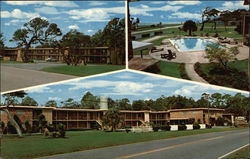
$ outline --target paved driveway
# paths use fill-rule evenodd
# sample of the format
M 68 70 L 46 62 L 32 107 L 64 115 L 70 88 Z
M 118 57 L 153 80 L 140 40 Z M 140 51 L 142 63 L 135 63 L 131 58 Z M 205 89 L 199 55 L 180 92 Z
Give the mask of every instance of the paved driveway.
M 248 144 L 249 140 L 249 130 L 247 129 L 242 130 L 223 132 L 212 133 L 206 134 L 189 136 L 163 140 L 158 140 L 140 143 L 117 146 L 84 151 L 77 152 L 64 154 L 45 157 L 40 159 L 216 159 L 221 156 L 244 145 Z
M 36 67 L 28 69 L 17 68 L 13 66 L 11 66 L 1 65 L 1 88 L 1 92 L 9 91 L 17 89 L 21 89 L 27 87 L 43 84 L 54 82 L 56 82 L 69 79 L 76 78 L 76 76 L 64 75 L 63 74 L 49 73 L 35 70 Z M 25 65 L 21 64 L 18 64 L 19 67 L 21 67 L 21 65 L 25 66 Z M 26 66 L 27 67 L 32 67 L 32 65 L 28 65 L 30 66 Z M 37 69 L 41 66 L 36 65 L 38 66 Z

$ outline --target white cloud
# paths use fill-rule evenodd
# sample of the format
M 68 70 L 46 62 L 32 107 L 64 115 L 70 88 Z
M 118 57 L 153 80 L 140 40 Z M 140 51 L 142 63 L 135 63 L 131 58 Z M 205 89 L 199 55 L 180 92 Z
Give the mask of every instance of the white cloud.
M 41 16 L 37 13 L 32 13 L 24 12 L 19 9 L 14 9 L 14 10 L 10 12 L 8 11 L 1 11 L 1 18 L 10 18 L 25 19 L 29 19 Z
M 148 12 L 157 11 L 170 11 L 175 12 L 184 7 L 182 6 L 177 6 L 165 5 L 161 7 L 149 7 L 145 5 L 143 6 L 140 5 L 135 7 L 130 7 L 131 14 L 134 16 L 135 15 L 151 16 L 153 16 L 153 14 Z
M 49 97 L 48 100 L 50 100 L 61 101 L 63 99 L 59 97 Z
M 81 89 L 85 89 L 102 88 L 106 88 L 104 89 L 108 91 L 102 94 L 108 95 L 112 95 L 110 94 L 117 95 L 143 95 L 152 91 L 155 86 L 151 83 L 145 83 L 147 82 L 141 83 L 126 81 L 114 81 L 98 80 L 94 80 L 92 81 L 77 81 L 73 83 L 70 83 L 68 84 L 73 86 L 70 89 L 69 87 L 69 91 L 73 91 Z
M 54 91 L 50 88 L 45 86 L 43 87 L 39 87 L 30 89 L 25 92 L 29 93 L 53 93 Z
M 164 4 L 166 2 L 160 1 L 156 1 L 152 2 L 149 3 L 153 4 Z
M 91 33 L 95 31 L 90 29 L 86 31 L 89 33 Z
M 201 2 L 197 0 L 192 0 L 194 1 L 168 1 L 167 4 L 172 5 L 196 5 L 201 4 Z
M 31 5 L 36 5 L 36 4 L 49 6 L 60 7 L 80 7 L 77 4 L 71 1 L 62 1 L 64 2 L 58 1 L 6 1 L 5 3 L 9 4 L 10 5 L 18 5 L 22 6 Z
M 78 30 L 81 29 L 77 26 L 79 25 L 74 24 L 76 25 L 71 25 L 67 27 L 70 29 L 74 29 Z
M 169 16 L 167 17 L 170 19 L 177 19 L 175 18 L 182 19 L 188 19 L 186 18 L 193 19 L 201 19 L 201 14 L 194 13 L 184 12 L 176 12 L 174 13 L 173 13 Z
M 56 14 L 60 14 L 56 8 L 54 7 L 42 7 L 40 8 L 35 8 L 35 10 L 36 12 L 46 14 L 50 14 L 55 15 Z
M 140 7 L 145 9 L 150 8 L 149 6 L 142 4 L 141 3 Z
M 237 9 L 242 8 L 248 9 L 250 7 L 247 5 L 243 5 L 243 1 L 238 1 L 232 2 L 234 1 L 227 1 L 229 2 L 225 2 L 221 5 L 223 6 L 218 9 L 225 10 L 233 10 Z
M 131 79 L 136 78 L 130 73 L 125 73 L 115 76 L 116 78 L 123 79 Z
M 125 10 L 124 11 L 124 7 L 115 7 L 111 8 L 99 8 L 83 9 L 79 9 L 71 10 L 67 12 L 64 12 L 70 15 L 70 18 L 77 20 L 81 20 L 78 22 L 103 22 L 108 21 L 110 20 L 112 15 L 117 14 L 124 14 Z
M 93 1 L 88 4 L 91 6 L 97 6 L 106 5 L 108 3 L 97 1 Z
M 4 25 L 8 26 L 13 25 L 17 25 L 17 23 L 21 23 L 28 22 L 26 20 L 18 19 L 12 19 L 14 20 L 10 20 L 9 22 L 4 23 Z
M 184 86 L 179 89 L 175 90 L 174 93 L 176 95 L 189 96 L 200 95 L 205 92 L 211 90 L 221 90 L 217 87 L 214 87 L 203 85 L 202 86 L 198 85 L 194 85 L 190 86 Z

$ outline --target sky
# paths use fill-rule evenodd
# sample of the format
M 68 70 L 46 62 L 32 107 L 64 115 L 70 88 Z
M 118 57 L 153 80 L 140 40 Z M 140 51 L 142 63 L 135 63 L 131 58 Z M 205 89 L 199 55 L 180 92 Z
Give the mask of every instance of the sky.
M 64 34 L 71 30 L 71 29 L 75 29 L 88 35 L 92 35 L 100 29 L 104 28 L 108 21 L 115 17 L 124 18 L 125 16 L 125 5 L 123 1 L 1 1 L 1 28 L 0 32 L 4 33 L 5 41 L 5 45 L 12 47 L 16 46 L 16 44 L 9 41 L 16 30 L 22 28 L 23 24 L 27 22 L 35 17 L 40 17 L 45 18 L 51 23 L 56 23 L 61 29 Z
M 233 10 L 241 8 L 249 9 L 249 6 L 245 6 L 243 5 L 243 1 L 233 0 L 235 1 L 220 1 L 210 0 L 212 1 L 204 0 L 200 1 L 196 0 L 192 1 L 187 0 L 183 1 L 158 1 L 152 0 L 150 1 L 142 1 L 134 2 L 130 3 L 130 7 L 131 17 L 138 17 L 141 21 L 141 23 L 160 23 L 158 22 L 167 23 L 179 23 L 183 22 L 187 20 L 201 21 L 201 14 L 203 10 L 207 7 L 210 7 L 215 8 L 221 10 Z
M 38 102 L 40 106 L 45 104 L 49 100 L 55 100 L 58 104 L 62 101 L 72 98 L 76 101 L 80 101 L 83 95 L 88 91 L 97 96 L 102 97 L 110 97 L 115 100 L 116 99 L 128 98 L 131 101 L 141 99 L 143 100 L 156 99 L 163 95 L 164 96 L 180 95 L 193 98 L 196 100 L 200 98 L 203 93 L 210 93 L 208 94 L 217 93 L 228 94 L 233 95 L 240 92 L 244 95 L 248 96 L 249 95 L 241 91 L 234 91 L 226 89 L 222 87 L 201 84 L 188 81 L 184 80 L 178 80 L 174 78 L 158 76 L 140 72 L 124 70 L 112 73 L 108 73 L 104 75 L 99 75 L 94 77 L 80 78 L 60 83 L 49 85 L 41 86 L 30 88 L 25 90 L 29 96 L 33 98 Z

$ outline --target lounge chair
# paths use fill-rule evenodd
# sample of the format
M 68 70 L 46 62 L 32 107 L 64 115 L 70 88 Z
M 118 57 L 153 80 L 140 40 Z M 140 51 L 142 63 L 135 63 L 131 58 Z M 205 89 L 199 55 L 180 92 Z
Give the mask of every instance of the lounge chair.
M 164 59 L 168 59 L 169 58 L 169 54 L 161 54 L 161 58 Z
M 169 57 L 171 59 L 176 58 L 176 53 L 174 52 L 171 51 L 173 50 L 168 49 Z
M 151 52 L 152 53 L 162 51 L 164 51 L 164 48 L 160 48 L 152 47 Z

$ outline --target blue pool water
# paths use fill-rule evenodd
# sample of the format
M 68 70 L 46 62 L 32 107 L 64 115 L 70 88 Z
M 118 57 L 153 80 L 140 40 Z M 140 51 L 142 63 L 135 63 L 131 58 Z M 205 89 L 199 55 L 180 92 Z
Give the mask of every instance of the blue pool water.
M 207 45 L 214 44 L 215 44 L 215 43 L 207 39 L 195 38 L 183 38 L 179 39 L 172 39 L 170 40 L 179 51 L 196 51 L 205 50 Z

